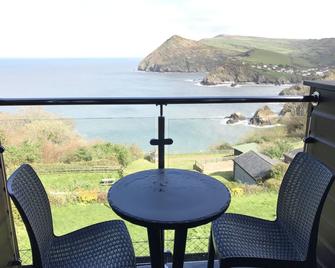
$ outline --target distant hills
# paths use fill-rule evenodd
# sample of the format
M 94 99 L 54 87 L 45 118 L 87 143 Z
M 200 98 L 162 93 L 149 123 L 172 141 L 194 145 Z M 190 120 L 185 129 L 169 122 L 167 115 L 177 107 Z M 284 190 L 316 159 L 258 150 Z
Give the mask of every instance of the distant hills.
M 180 36 L 174 35 L 165 42 L 141 61 L 138 67 L 139 70 L 155 72 L 204 72 L 209 73 L 203 80 L 203 84 L 216 84 L 228 81 L 241 82 L 272 83 L 285 83 L 301 81 L 303 79 L 313 79 L 324 76 L 335 64 L 335 38 L 315 39 L 279 39 L 256 37 L 224 35 L 219 35 L 212 38 L 203 39 L 196 41 L 184 38 Z

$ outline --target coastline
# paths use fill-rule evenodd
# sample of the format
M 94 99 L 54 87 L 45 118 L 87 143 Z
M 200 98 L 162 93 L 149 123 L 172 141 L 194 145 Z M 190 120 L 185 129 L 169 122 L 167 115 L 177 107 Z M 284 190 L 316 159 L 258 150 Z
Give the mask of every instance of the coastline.
M 250 95 L 277 95 L 282 88 L 269 85 L 245 84 L 238 88 L 232 88 L 227 86 L 197 86 L 196 83 L 200 82 L 203 73 L 157 73 L 136 71 L 137 59 L 129 60 L 93 60 L 71 60 L 23 61 L 18 60 L 6 62 L 14 67 L 16 72 L 5 72 L 3 67 L 0 71 L 1 84 L 0 89 L 3 93 L 3 97 L 11 97 L 16 94 L 26 98 L 33 97 L 87 97 L 168 96 L 227 96 Z M 51 106 L 46 108 L 46 111 L 56 114 L 67 119 L 73 119 L 76 131 L 88 139 L 109 141 L 113 143 L 124 144 L 137 144 L 145 151 L 153 150 L 148 141 L 156 135 L 155 124 L 158 111 L 156 106 L 102 106 L 98 108 L 94 106 Z M 233 144 L 239 141 L 254 128 L 249 125 L 220 125 L 220 120 L 238 110 L 244 114 L 251 115 L 259 108 L 261 108 L 261 104 L 254 103 L 246 105 L 185 105 L 181 106 L 171 105 L 164 109 L 165 115 L 168 120 L 167 135 L 174 139 L 174 145 L 168 148 L 170 152 L 191 152 L 206 151 L 210 146 L 223 140 Z M 281 110 L 281 105 L 271 104 L 270 108 L 277 113 Z M 11 107 L 11 113 L 19 108 Z M 1 111 L 9 111 L 2 106 Z
M 235 88 L 239 88 L 244 86 L 248 86 L 267 87 L 271 86 L 278 87 L 280 86 L 285 87 L 290 87 L 294 85 L 296 84 L 280 84 L 280 85 L 272 83 L 262 83 L 248 82 L 240 83 L 236 84 L 232 81 L 233 82 L 226 82 L 213 85 L 208 85 L 201 83 L 201 81 L 195 83 L 196 86 L 205 87 L 224 87 Z M 232 86 L 232 84 L 234 84 L 236 85 Z

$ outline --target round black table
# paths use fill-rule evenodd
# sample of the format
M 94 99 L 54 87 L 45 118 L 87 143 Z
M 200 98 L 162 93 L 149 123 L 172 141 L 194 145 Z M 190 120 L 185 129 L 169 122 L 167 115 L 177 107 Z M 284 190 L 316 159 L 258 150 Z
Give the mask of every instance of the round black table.
M 230 194 L 226 186 L 217 180 L 209 176 L 196 172 L 177 169 L 157 169 L 144 171 L 128 175 L 116 182 L 110 189 L 108 193 L 108 200 L 111 207 L 120 217 L 133 223 L 146 227 L 148 233 L 151 262 L 153 268 L 164 267 L 164 229 L 175 229 L 175 237 L 173 257 L 173 268 L 183 267 L 187 233 L 187 229 L 211 222 L 225 212 L 229 205 L 230 201 Z

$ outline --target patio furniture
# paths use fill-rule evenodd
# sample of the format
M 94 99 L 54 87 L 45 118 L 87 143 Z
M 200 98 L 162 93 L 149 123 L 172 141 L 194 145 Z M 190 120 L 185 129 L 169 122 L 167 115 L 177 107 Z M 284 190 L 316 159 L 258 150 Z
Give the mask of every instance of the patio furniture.
M 275 221 L 270 221 L 242 215 L 226 213 L 212 223 L 212 230 L 210 238 L 208 267 L 213 267 L 214 256 L 215 252 L 220 260 L 220 267 L 227 267 L 244 266 L 253 267 L 316 267 L 316 248 L 318 229 L 321 211 L 327 194 L 334 179 L 334 175 L 327 167 L 311 156 L 305 153 L 298 153 L 289 167 L 284 177 L 280 188 L 277 207 L 277 217 Z
M 196 172 L 176 169 L 159 169 L 139 172 L 126 176 L 115 183 L 110 189 L 108 195 L 108 199 L 111 207 L 119 216 L 133 223 L 146 227 L 148 233 L 151 262 L 153 268 L 162 268 L 164 264 L 164 229 L 175 229 L 175 241 L 173 253 L 173 268 L 183 267 L 187 233 L 187 229 L 211 222 L 225 212 L 230 202 L 230 194 L 225 185 L 213 178 Z
M 50 268 L 59 267 L 78 267 L 82 268 L 89 267 L 116 267 L 120 268 L 131 267 L 135 267 L 135 259 L 133 247 L 128 232 L 124 223 L 118 220 L 95 224 L 62 236 L 55 236 L 53 232 L 52 218 L 49 201 L 47 195 L 43 186 L 37 175 L 30 165 L 24 164 L 13 173 L 8 180 L 7 184 L 8 192 L 15 204 L 23 220 L 27 230 L 32 248 L 33 262 L 33 267 L 46 267 Z

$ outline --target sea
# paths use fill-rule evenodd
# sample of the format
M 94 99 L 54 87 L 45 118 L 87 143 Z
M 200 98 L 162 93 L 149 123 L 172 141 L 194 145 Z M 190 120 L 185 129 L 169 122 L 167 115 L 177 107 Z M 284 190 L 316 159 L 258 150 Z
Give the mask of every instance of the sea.
M 204 86 L 199 83 L 205 74 L 201 73 L 157 73 L 136 71 L 140 59 L 135 58 L 124 59 L 0 59 L 0 98 L 69 97 L 141 97 L 222 96 L 274 96 L 289 85 L 274 86 L 249 84 L 232 87 L 228 84 L 217 86 Z M 248 135 L 253 135 L 257 127 L 248 124 L 248 120 L 232 125 L 226 124 L 226 117 L 235 112 L 240 112 L 248 118 L 252 117 L 256 110 L 265 104 L 215 104 L 169 105 L 163 108 L 166 119 L 166 137 L 172 138 L 174 143 L 166 148 L 168 153 L 186 153 L 205 152 L 222 143 L 226 142 L 232 144 L 242 143 Z M 159 107 L 152 105 L 127 105 L 109 106 L 47 106 L 43 108 L 64 118 L 73 120 L 76 131 L 82 136 L 92 141 L 101 140 L 122 144 L 136 144 L 146 152 L 152 152 L 155 148 L 149 144 L 150 139 L 157 137 L 157 117 L 159 113 Z M 0 107 L 0 111 L 7 112 L 14 112 L 22 107 Z M 272 110 L 279 113 L 283 104 L 267 104 Z

